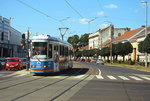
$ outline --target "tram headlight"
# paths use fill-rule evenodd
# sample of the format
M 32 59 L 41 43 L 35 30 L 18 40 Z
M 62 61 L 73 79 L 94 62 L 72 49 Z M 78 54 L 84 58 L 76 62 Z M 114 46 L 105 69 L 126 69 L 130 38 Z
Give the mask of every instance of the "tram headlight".
M 35 68 L 35 65 L 31 65 L 31 68 Z
M 46 65 L 41 66 L 44 68 L 45 68 L 49 67 Z

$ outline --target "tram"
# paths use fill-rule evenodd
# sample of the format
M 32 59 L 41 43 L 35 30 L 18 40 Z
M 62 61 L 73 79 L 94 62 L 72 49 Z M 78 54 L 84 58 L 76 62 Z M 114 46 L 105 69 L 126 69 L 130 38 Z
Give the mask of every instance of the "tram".
M 70 69 L 74 66 L 73 65 L 71 58 L 72 58 L 72 45 L 64 41 L 57 38 L 51 37 L 50 35 L 46 35 L 42 34 L 43 35 L 39 35 L 33 36 L 33 38 L 31 40 L 30 58 L 30 67 L 29 69 L 30 73 L 36 74 L 37 73 L 50 73 L 59 72 L 63 70 Z

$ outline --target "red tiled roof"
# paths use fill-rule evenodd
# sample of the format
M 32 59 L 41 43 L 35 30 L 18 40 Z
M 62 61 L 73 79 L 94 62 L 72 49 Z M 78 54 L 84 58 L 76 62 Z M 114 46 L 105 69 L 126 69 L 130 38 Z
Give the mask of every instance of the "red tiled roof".
M 140 30 L 144 28 L 139 28 L 137 29 L 126 32 L 120 36 L 113 40 L 117 41 L 116 40 L 126 39 L 130 37 Z

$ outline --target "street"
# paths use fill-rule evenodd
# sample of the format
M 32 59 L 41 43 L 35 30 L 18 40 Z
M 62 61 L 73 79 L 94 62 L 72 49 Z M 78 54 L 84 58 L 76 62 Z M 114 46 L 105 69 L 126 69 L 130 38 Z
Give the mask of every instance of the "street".
M 92 63 L 78 62 L 74 62 L 74 66 L 72 70 L 63 71 L 63 72 L 52 74 L 31 76 L 27 71 L 21 72 L 24 70 L 16 71 L 9 71 L 1 70 L 0 73 L 0 97 L 1 101 L 55 101 L 90 101 L 150 101 L 150 72 L 146 72 L 140 71 L 124 68 L 112 66 L 99 65 Z

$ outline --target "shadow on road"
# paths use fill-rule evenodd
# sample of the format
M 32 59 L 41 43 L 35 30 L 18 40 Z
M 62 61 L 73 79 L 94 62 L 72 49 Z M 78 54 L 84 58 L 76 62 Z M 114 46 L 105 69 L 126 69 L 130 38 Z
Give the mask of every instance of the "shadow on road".
M 75 76 L 82 75 L 86 74 L 89 70 L 88 68 L 73 68 L 71 69 L 65 70 L 55 73 L 37 73 L 32 76 Z

